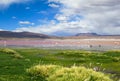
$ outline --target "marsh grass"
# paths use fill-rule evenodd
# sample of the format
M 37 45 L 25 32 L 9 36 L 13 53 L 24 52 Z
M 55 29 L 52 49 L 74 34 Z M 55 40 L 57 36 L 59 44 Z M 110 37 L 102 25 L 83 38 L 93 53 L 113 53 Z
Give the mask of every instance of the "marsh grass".
M 39 80 L 43 81 L 47 80 L 47 76 L 48 77 L 56 71 L 56 70 L 62 68 L 60 66 L 54 65 L 37 65 L 35 66 L 34 66 L 26 70 L 27 72 L 32 78 L 37 79 L 39 78 Z
M 19 53 L 12 49 L 8 48 L 1 48 L 0 51 L 1 52 L 5 54 L 8 54 L 15 58 L 19 59 L 23 58 L 23 56 L 19 54 Z
M 113 51 L 101 52 L 88 52 L 90 51 L 84 52 L 80 50 L 50 50 L 44 49 L 26 48 L 7 48 L 7 50 L 9 49 L 9 52 L 5 52 L 1 51 L 2 47 L 0 50 L 0 81 L 45 81 L 49 79 L 47 78 L 46 80 L 46 74 L 43 79 L 43 77 L 39 77 L 39 78 L 30 74 L 27 71 L 26 73 L 26 69 L 31 68 L 37 65 L 38 63 L 41 67 L 42 65 L 45 66 L 46 64 L 46 68 L 49 65 L 57 65 L 54 67 L 58 66 L 61 68 L 66 68 L 71 69 L 74 65 L 77 67 L 86 67 L 88 71 L 88 69 L 92 69 L 98 72 L 104 72 L 106 77 L 108 74 L 113 75 L 115 76 L 110 78 L 114 79 L 112 80 L 115 81 L 119 81 L 120 77 L 120 64 L 119 60 L 118 60 L 120 56 L 120 52 Z M 48 80 L 52 80 L 52 78 L 53 74 L 57 74 L 58 70 L 62 70 L 63 69 L 59 69 L 57 70 L 53 70 L 56 72 L 50 72 L 50 75 L 52 77 Z M 19 59 L 15 57 L 14 58 L 14 54 L 19 54 L 20 55 L 24 57 L 25 58 Z M 53 75 L 55 76 L 57 81 L 58 80 L 58 76 Z M 65 76 L 64 73 L 63 71 L 63 76 Z M 12 50 L 12 54 L 11 52 L 10 50 Z M 50 76 L 48 75 L 47 75 L 48 77 Z M 71 81 L 73 81 L 72 78 Z M 4 49 L 6 50 L 5 47 Z M 117 62 L 116 60 L 117 58 Z M 14 53 L 13 52 L 14 50 Z M 61 78 L 60 79 L 61 81 Z
M 73 66 L 68 68 L 69 67 L 64 67 L 56 65 L 37 65 L 35 66 L 34 66 L 29 69 L 27 69 L 27 72 L 31 75 L 35 77 L 35 76 L 39 78 L 43 77 L 42 78 L 41 81 L 46 81 L 44 80 L 49 81 L 112 81 L 108 76 L 102 73 L 94 71 L 91 69 L 87 69 L 84 67 Z

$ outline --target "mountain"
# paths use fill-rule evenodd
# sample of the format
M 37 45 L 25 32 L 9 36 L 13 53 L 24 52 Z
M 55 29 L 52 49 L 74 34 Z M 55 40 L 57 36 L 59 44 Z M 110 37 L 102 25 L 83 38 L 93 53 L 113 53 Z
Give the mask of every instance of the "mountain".
M 7 38 L 52 38 L 54 36 L 50 36 L 43 34 L 38 33 L 26 32 L 18 32 L 4 31 L 0 31 L 0 37 Z
M 98 34 L 94 33 L 79 33 L 74 36 L 98 36 Z
M 102 35 L 95 33 L 79 33 L 73 36 L 64 37 L 64 38 L 69 39 L 120 39 L 120 35 Z
M 79 33 L 74 36 L 100 36 L 98 37 L 103 36 L 120 36 L 120 35 L 102 35 L 95 33 Z
M 49 38 L 53 39 L 51 38 L 55 39 L 53 38 L 57 39 L 55 38 L 62 39 L 85 39 L 98 38 L 108 38 L 108 39 L 110 38 L 113 39 L 111 38 L 120 39 L 120 35 L 101 35 L 94 33 L 79 33 L 74 36 L 59 37 L 55 36 L 51 36 L 43 34 L 38 33 L 26 32 L 18 32 L 4 31 L 0 31 L 0 38 L 38 38 L 47 39 Z

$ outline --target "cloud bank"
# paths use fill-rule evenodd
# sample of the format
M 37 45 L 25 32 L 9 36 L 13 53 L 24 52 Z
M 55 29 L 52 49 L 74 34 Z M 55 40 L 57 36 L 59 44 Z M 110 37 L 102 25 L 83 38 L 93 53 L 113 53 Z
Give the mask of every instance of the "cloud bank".
M 70 34 L 83 33 L 92 32 L 100 34 L 120 34 L 120 0 L 50 0 L 47 2 L 51 3 L 54 2 L 52 3 L 60 4 L 59 7 L 59 12 L 54 16 L 55 20 L 52 20 L 48 23 L 43 25 L 39 25 L 34 27 L 27 27 L 17 28 L 16 31 L 24 31 L 26 30 L 32 32 L 36 32 L 48 34 L 55 34 L 57 32 L 69 33 Z M 51 6 L 53 6 L 52 4 Z

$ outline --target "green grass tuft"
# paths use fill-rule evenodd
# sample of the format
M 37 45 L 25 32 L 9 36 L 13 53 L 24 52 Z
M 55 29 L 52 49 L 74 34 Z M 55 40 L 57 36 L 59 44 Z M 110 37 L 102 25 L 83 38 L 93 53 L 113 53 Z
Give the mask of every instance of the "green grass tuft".
M 12 57 L 20 59 L 24 57 L 23 56 L 19 54 L 19 53 L 12 49 L 6 48 L 1 48 L 0 51 L 1 53 L 10 54 Z
M 93 71 L 92 69 L 86 69 L 85 67 L 73 66 L 69 68 L 68 67 L 64 67 L 55 65 L 36 65 L 38 66 L 34 66 L 29 69 L 27 69 L 27 72 L 33 76 L 35 77 L 35 76 L 39 78 L 42 77 L 41 81 L 46 81 L 44 80 L 49 81 L 112 81 L 108 76 L 102 73 Z

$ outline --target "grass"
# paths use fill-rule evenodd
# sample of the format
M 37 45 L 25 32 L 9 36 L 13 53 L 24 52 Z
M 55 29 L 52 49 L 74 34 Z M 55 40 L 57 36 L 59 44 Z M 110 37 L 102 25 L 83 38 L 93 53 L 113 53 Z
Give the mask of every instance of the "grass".
M 14 50 L 7 48 L 4 48 L 0 49 L 1 54 L 2 53 L 9 54 L 15 58 L 23 58 L 23 56 L 19 54 L 19 53 Z
M 104 72 L 106 74 L 114 74 L 114 76 L 110 77 L 115 80 L 113 81 L 118 81 L 120 77 L 119 78 L 120 74 L 120 51 L 115 51 L 99 52 L 82 51 L 78 50 L 47 50 L 31 48 L 29 49 L 25 48 L 21 49 L 14 48 L 12 49 L 8 49 L 14 51 L 14 53 L 9 53 L 11 54 L 1 51 L 0 52 L 0 81 L 43 81 L 39 79 L 38 80 L 30 76 L 25 70 L 31 67 L 38 65 L 38 64 L 43 65 L 54 65 L 63 67 L 68 68 L 72 67 L 74 64 L 77 67 L 83 67 L 83 66 L 87 68 L 88 69 L 93 69 L 99 72 Z M 18 54 L 23 57 L 21 59 L 17 58 L 13 55 Z M 56 76 L 55 76 L 56 78 L 58 77 Z M 55 80 L 57 81 L 57 79 Z M 64 75 L 64 72 L 63 73 Z
M 41 81 L 112 81 L 110 78 L 102 73 L 94 71 L 91 69 L 87 69 L 84 67 L 73 66 L 71 67 L 64 67 L 57 65 L 37 65 L 32 67 L 28 69 L 27 70 L 27 71 L 31 76 L 32 77 L 35 79 L 39 79 L 40 80 L 41 78 Z

